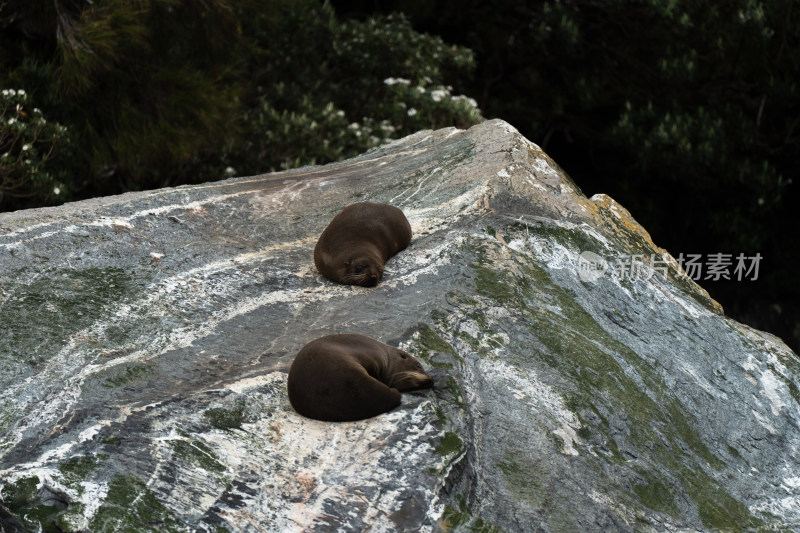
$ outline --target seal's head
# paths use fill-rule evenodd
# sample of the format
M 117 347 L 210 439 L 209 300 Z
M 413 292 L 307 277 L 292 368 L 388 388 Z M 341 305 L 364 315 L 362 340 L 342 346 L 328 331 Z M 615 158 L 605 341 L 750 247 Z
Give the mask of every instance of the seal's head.
M 341 278 L 344 283 L 369 287 L 375 287 L 382 278 L 384 268 L 382 262 L 369 257 L 357 257 L 345 262 L 344 265 L 344 273 Z
M 395 388 L 400 392 L 432 387 L 433 383 L 433 379 L 424 371 L 422 366 L 416 358 L 401 350 L 396 350 L 389 362 L 389 378 L 386 384 L 390 387 Z

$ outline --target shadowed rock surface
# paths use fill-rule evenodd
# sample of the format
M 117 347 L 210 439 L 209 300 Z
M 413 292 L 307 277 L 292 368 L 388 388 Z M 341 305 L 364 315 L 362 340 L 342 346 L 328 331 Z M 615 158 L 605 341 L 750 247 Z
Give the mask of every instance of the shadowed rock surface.
M 624 208 L 603 194 L 587 199 L 545 153 L 502 121 L 489 121 L 470 129 L 421 132 L 346 162 L 268 175 L 118 196 L 0 216 L 0 531 L 59 527 L 64 531 L 472 531 L 656 531 L 778 528 L 800 530 L 800 421 L 797 357 L 778 339 L 735 322 L 673 263 L 661 263 L 650 255 L 663 253 Z M 290 409 L 285 378 L 294 354 L 308 341 L 328 333 L 361 333 L 406 350 L 421 360 L 437 381 L 434 390 L 403 395 L 402 407 L 368 421 L 328 423 L 305 419 Z M 401 206 L 415 231 L 411 246 L 387 263 L 383 282 L 374 289 L 337 285 L 321 277 L 313 267 L 312 252 L 321 230 L 345 206 L 363 200 Z M 606 271 L 578 271 L 582 252 L 593 252 L 608 262 Z M 619 259 L 641 256 L 636 273 Z

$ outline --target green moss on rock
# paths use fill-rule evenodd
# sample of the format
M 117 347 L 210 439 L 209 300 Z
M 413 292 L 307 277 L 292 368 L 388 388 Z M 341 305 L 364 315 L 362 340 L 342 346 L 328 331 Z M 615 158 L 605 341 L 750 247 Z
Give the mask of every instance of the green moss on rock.
M 438 363 L 431 360 L 431 352 L 436 352 L 448 354 L 462 364 L 464 361 L 452 345 L 443 339 L 433 328 L 426 324 L 421 324 L 418 330 L 417 341 L 417 347 L 422 357 L 433 366 L 443 368 L 452 368 L 453 365 L 446 363 Z
M 97 466 L 100 461 L 108 458 L 110 456 L 103 454 L 94 455 L 79 456 L 68 459 L 59 465 L 59 471 L 63 477 L 63 481 L 66 485 L 76 487 L 79 493 L 83 493 L 83 488 L 79 485 L 87 479 L 89 475 Z
M 116 475 L 111 482 L 106 497 L 91 520 L 89 526 L 89 531 L 116 531 L 125 532 L 156 531 L 166 533 L 173 533 L 182 532 L 186 530 L 174 514 L 161 503 L 153 492 L 137 477 L 130 475 Z
M 222 430 L 241 429 L 242 423 L 246 421 L 245 410 L 245 402 L 239 401 L 230 409 L 220 407 L 210 408 L 203 412 L 204 417 L 210 422 L 213 427 Z
M 151 369 L 149 365 L 143 364 L 130 364 L 120 368 L 113 368 L 112 375 L 104 380 L 103 386 L 107 388 L 115 388 L 125 386 L 141 380 L 151 373 Z
M 669 488 L 649 474 L 644 472 L 639 472 L 646 482 L 634 485 L 633 490 L 641 502 L 647 507 L 655 511 L 668 514 L 674 517 L 678 517 L 679 513 L 673 496 Z
M 470 531 L 476 533 L 502 533 L 502 529 L 488 521 L 474 516 L 470 513 L 464 497 L 458 494 L 455 499 L 457 507 L 446 505 L 442 515 L 440 525 L 443 531 L 464 530 Z
M 446 432 L 437 445 L 435 449 L 435 453 L 441 456 L 448 456 L 460 453 L 463 447 L 463 443 L 458 435 L 452 432 Z
M 463 389 L 458 381 L 453 377 L 449 375 L 447 382 L 447 386 L 453 396 L 456 406 L 462 409 L 466 408 L 466 406 Z
M 19 479 L 15 482 L 4 485 L 0 492 L 4 503 L 10 511 L 15 512 L 20 509 L 27 507 L 33 504 L 37 498 L 38 492 L 39 479 L 36 475 Z
M 212 472 L 221 472 L 226 469 L 217 459 L 216 454 L 207 445 L 200 441 L 195 439 L 187 440 L 180 439 L 170 440 L 170 444 L 178 457 L 191 464 Z
M 4 327 L 0 329 L 0 353 L 5 354 L 0 364 L 0 372 L 11 369 L 9 365 L 23 363 L 36 365 L 41 363 L 50 355 L 57 353 L 62 347 L 65 340 L 75 333 L 87 327 L 103 316 L 103 307 L 112 302 L 119 303 L 129 298 L 132 289 L 130 276 L 124 269 L 113 267 L 100 268 L 93 267 L 84 269 L 66 269 L 50 272 L 44 271 L 27 284 L 15 283 L 6 284 L 4 289 L 14 296 L 0 306 L 0 322 Z M 99 344 L 105 339 L 98 339 Z
M 40 479 L 36 476 L 30 476 L 19 479 L 15 482 L 4 485 L 0 492 L 4 505 L 8 511 L 18 519 L 27 531 L 39 531 L 43 533 L 62 533 L 55 523 L 58 516 L 60 509 L 54 505 L 42 505 L 39 495 Z
M 620 447 L 648 450 L 650 458 L 675 476 L 683 492 L 695 502 L 704 526 L 725 529 L 731 528 L 735 522 L 752 525 L 760 523 L 743 505 L 730 495 L 705 471 L 709 468 L 720 471 L 725 468 L 724 462 L 713 453 L 703 440 L 695 422 L 675 398 L 652 364 L 607 332 L 578 302 L 573 292 L 553 282 L 547 271 L 528 254 L 516 253 L 494 265 L 489 257 L 503 257 L 509 249 L 489 238 L 467 246 L 475 255 L 473 266 L 476 292 L 493 304 L 504 308 L 521 324 L 525 324 L 535 342 L 504 347 L 504 357 L 510 360 L 538 357 L 572 385 L 569 397 L 572 412 L 597 411 L 596 403 L 611 413 L 619 413 L 617 424 L 623 423 L 628 431 L 610 436 L 608 422 L 584 422 L 583 438 L 596 434 L 598 443 L 605 443 L 611 454 L 602 456 L 615 465 L 625 464 Z M 667 513 L 678 513 L 673 495 L 663 496 L 664 483 L 654 479 L 634 489 L 641 502 L 647 507 Z M 460 315 L 470 316 L 480 310 L 480 305 L 458 305 Z M 456 335 L 473 346 L 478 341 L 459 331 Z M 511 474 L 515 463 L 507 462 L 500 467 L 507 474 Z M 576 247 L 589 244 L 576 242 Z

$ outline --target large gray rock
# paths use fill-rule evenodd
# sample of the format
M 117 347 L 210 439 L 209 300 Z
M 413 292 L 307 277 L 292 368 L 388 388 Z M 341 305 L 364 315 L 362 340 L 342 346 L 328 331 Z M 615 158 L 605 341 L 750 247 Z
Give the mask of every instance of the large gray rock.
M 778 339 L 735 322 L 676 266 L 650 256 L 662 252 L 622 206 L 603 194 L 587 199 L 550 158 L 503 121 L 489 121 L 466 131 L 451 129 L 421 132 L 341 164 L 88 201 L 0 216 L 0 522 L 5 530 L 124 531 L 490 531 L 656 531 L 779 528 L 800 530 L 800 366 L 795 355 Z M 373 419 L 351 423 L 325 423 L 302 418 L 290 408 L 285 387 L 287 369 L 298 349 L 311 339 L 334 332 L 358 332 L 404 348 L 421 359 L 437 380 L 434 390 L 405 395 L 401 408 Z M 311 252 L 322 229 L 347 204 L 367 200 L 390 203 L 405 210 L 415 233 L 410 247 L 387 263 L 385 280 L 375 289 L 335 285 L 314 271 Z M 591 252 L 608 261 L 607 271 L 579 271 L 580 258 L 597 259 Z M 619 259 L 639 255 L 635 276 Z

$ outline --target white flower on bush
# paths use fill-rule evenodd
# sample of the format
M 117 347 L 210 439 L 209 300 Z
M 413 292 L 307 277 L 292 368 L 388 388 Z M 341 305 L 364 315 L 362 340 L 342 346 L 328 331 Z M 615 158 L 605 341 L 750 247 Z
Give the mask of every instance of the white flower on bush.
M 437 89 L 430 92 L 432 93 L 430 93 L 432 100 L 435 102 L 439 102 L 449 94 L 446 90 L 438 89 Z
M 475 99 L 461 95 L 457 96 L 450 97 L 453 102 L 464 101 L 469 107 L 477 109 L 478 105 Z

